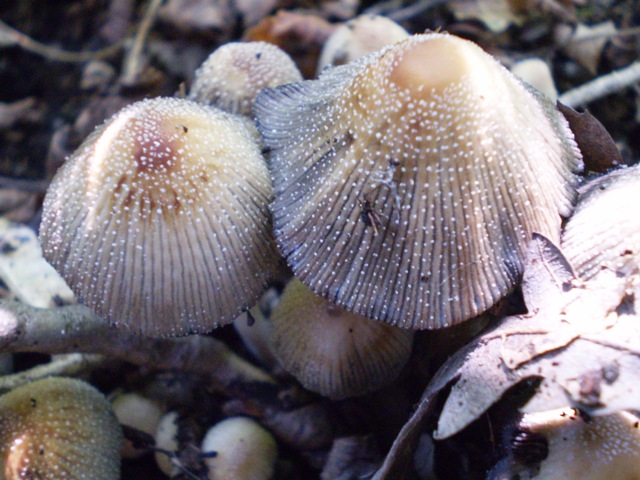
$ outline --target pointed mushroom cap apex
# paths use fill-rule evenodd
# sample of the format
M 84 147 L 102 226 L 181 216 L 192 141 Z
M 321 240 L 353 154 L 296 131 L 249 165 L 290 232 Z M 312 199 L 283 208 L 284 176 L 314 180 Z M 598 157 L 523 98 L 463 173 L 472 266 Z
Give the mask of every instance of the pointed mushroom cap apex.
M 45 197 L 40 234 L 44 256 L 62 276 L 81 301 L 114 324 L 137 333 L 162 336 L 209 331 L 218 325 L 231 322 L 235 316 L 258 299 L 271 275 L 277 270 L 277 257 L 268 208 L 272 195 L 271 181 L 257 142 L 257 134 L 248 120 L 184 99 L 159 98 L 135 103 L 122 110 L 95 131 L 64 164 L 54 178 Z
M 398 376 L 411 354 L 414 332 L 371 320 L 363 316 L 347 312 L 340 307 L 315 294 L 297 279 L 293 279 L 284 290 L 280 302 L 275 308 L 271 316 L 273 327 L 273 347 L 274 353 L 285 369 L 295 377 L 305 388 L 333 399 L 340 399 L 372 392 L 392 382 Z
M 516 285 L 522 273 L 524 257 L 533 231 L 538 231 L 555 242 L 559 240 L 561 217 L 570 215 L 575 198 L 576 172 L 582 168 L 581 155 L 565 120 L 549 101 L 531 90 L 473 42 L 445 34 L 433 33 L 413 36 L 349 64 L 326 70 L 318 79 L 261 91 L 255 105 L 258 128 L 270 152 L 270 165 L 276 197 L 271 207 L 277 244 L 297 278 L 314 291 L 352 312 L 408 328 L 440 328 L 464 321 L 486 311 Z
M 253 105 L 256 96 L 262 88 L 271 87 L 302 80 L 302 75 L 289 55 L 277 46 L 266 42 L 233 42 L 223 45 L 214 51 L 196 71 L 193 84 L 189 92 L 188 98 L 201 103 L 215 106 L 231 113 L 252 116 Z
M 122 442 L 121 429 L 108 401 L 96 388 L 82 381 L 68 378 L 52 377 L 26 384 L 0 397 L 0 478 L 8 479 L 79 480 L 117 480 L 120 476 L 120 449 Z

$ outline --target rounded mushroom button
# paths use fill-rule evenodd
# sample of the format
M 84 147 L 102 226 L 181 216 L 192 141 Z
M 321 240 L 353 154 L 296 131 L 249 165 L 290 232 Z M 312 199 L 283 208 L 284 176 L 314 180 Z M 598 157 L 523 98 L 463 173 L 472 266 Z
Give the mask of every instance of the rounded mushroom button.
M 56 174 L 45 197 L 40 234 L 44 256 L 58 271 L 81 301 L 116 326 L 144 335 L 167 336 L 209 331 L 219 325 L 230 323 L 236 315 L 256 301 L 278 268 L 278 257 L 272 233 L 268 206 L 272 198 L 272 189 L 268 171 L 257 142 L 257 134 L 248 122 L 222 111 L 183 99 L 160 98 L 138 102 L 122 110 L 95 131 L 66 162 Z
M 120 476 L 120 449 L 122 442 L 121 429 L 108 401 L 96 388 L 82 381 L 69 378 L 51 377 L 21 386 L 0 397 L 0 478 L 6 479 L 79 480 L 89 479 L 102 480 L 117 480 Z
M 333 399 L 341 399 L 375 391 L 392 382 L 398 376 L 408 360 L 412 349 L 414 332 L 398 328 L 351 313 L 315 294 L 297 279 L 293 279 L 286 287 L 278 304 L 271 314 L 273 333 L 273 352 L 285 370 L 292 374 L 305 388 Z
M 224 420 L 211 427 L 202 441 L 201 447 L 208 470 L 208 479 L 213 480 L 270 480 L 273 476 L 278 454 L 278 450 L 276 442 L 272 435 L 255 421 L 245 417 L 233 417 Z
M 265 89 L 257 96 L 255 108 L 258 128 L 270 153 L 270 168 L 274 184 L 275 199 L 272 205 L 276 242 L 295 275 L 313 291 L 355 313 L 403 327 L 435 329 L 456 324 L 483 313 L 505 295 L 520 281 L 527 246 L 534 231 L 558 242 L 562 217 L 570 215 L 575 200 L 576 172 L 582 168 L 582 158 L 566 121 L 546 98 L 532 91 L 476 44 L 451 35 L 432 33 L 415 35 L 352 63 L 326 70 L 319 79 Z
M 215 106 L 231 113 L 248 116 L 252 116 L 255 97 L 262 88 L 271 87 L 302 80 L 302 75 L 289 55 L 277 46 L 266 42 L 232 42 L 221 46 L 214 51 L 197 70 L 188 97 L 197 102 Z

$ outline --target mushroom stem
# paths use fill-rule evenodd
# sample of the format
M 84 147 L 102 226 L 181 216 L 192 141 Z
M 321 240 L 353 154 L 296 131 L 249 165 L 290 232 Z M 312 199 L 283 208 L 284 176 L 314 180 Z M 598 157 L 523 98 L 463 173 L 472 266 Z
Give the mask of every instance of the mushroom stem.
M 13 301 L 3 300 L 0 304 L 0 343 L 4 352 L 66 353 L 71 352 L 97 353 L 153 369 L 170 369 L 195 372 L 206 376 L 215 390 L 226 392 L 247 383 L 259 383 L 276 384 L 271 376 L 238 356 L 222 342 L 210 337 L 197 336 L 169 339 L 158 339 L 141 337 L 111 328 L 87 307 L 80 305 L 75 305 L 51 309 L 39 309 Z

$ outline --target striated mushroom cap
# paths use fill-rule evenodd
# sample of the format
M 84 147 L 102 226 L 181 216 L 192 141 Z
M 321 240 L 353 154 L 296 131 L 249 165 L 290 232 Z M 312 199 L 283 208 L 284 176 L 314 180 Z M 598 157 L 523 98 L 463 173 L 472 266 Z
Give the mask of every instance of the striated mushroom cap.
M 580 189 L 578 202 L 575 210 L 565 227 L 562 239 L 563 252 L 574 268 L 578 276 L 585 280 L 593 280 L 602 270 L 612 270 L 620 275 L 636 274 L 640 268 L 640 217 L 637 213 L 637 206 L 640 202 L 640 164 L 632 167 L 614 171 L 591 182 Z
M 305 388 L 333 399 L 340 399 L 372 392 L 392 382 L 398 376 L 411 355 L 414 331 L 401 329 L 348 312 L 315 294 L 297 279 L 293 279 L 284 290 L 280 302 L 273 311 L 271 317 L 273 328 L 273 351 L 285 369 L 295 377 Z
M 577 172 L 582 166 L 581 157 L 565 119 L 541 96 L 536 95 L 477 45 L 449 34 L 419 34 L 350 64 L 328 70 L 320 79 L 264 90 L 257 96 L 255 112 L 264 143 L 271 148 L 270 166 L 276 198 L 272 206 L 276 241 L 296 276 L 312 290 L 353 312 L 404 327 L 437 328 L 459 323 L 486 310 L 515 286 L 521 276 L 527 244 L 534 230 L 558 242 L 562 217 L 571 213 Z
M 67 378 L 52 377 L 24 385 L 0 397 L 0 478 L 6 479 L 79 480 L 116 480 L 120 478 L 120 449 L 122 442 L 121 428 L 108 402 L 101 393 L 92 386 L 79 380 Z
M 327 66 L 343 65 L 366 55 L 377 51 L 386 46 L 406 38 L 410 35 L 405 29 L 389 18 L 382 16 L 365 14 L 357 17 L 339 26 L 329 37 L 323 47 L 318 63 L 317 71 L 321 72 Z
M 257 136 L 248 122 L 221 111 L 186 100 L 160 98 L 136 103 L 122 110 L 94 132 L 67 161 L 56 175 L 46 195 L 40 232 L 44 256 L 60 273 L 80 300 L 117 326 L 146 335 L 179 335 L 210 330 L 218 325 L 231 322 L 238 313 L 258 299 L 278 263 L 268 207 L 272 194 L 268 171 L 257 143 Z
M 266 42 L 232 42 L 224 45 L 215 50 L 196 71 L 193 84 L 189 92 L 188 98 L 201 103 L 215 106 L 231 113 L 251 116 L 256 95 L 262 88 L 271 87 L 302 80 L 302 75 L 289 55 L 277 46 Z

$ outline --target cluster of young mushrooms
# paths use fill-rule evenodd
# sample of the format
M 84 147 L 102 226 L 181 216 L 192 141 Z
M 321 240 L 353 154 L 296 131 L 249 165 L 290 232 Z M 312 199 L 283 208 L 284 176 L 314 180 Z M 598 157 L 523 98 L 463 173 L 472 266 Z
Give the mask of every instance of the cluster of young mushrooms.
M 272 314 L 271 355 L 305 387 L 333 399 L 368 393 L 394 380 L 410 356 L 414 329 L 437 329 L 459 324 L 489 309 L 517 286 L 522 276 L 527 247 L 534 231 L 560 243 L 562 221 L 572 213 L 582 158 L 567 122 L 551 101 L 520 80 L 474 43 L 445 33 L 408 34 L 396 26 L 387 29 L 391 39 L 335 40 L 322 62 L 345 65 L 324 68 L 317 79 L 304 81 L 292 60 L 276 46 L 260 43 L 232 43 L 219 48 L 200 68 L 187 98 L 154 98 L 129 105 L 95 130 L 58 171 L 45 197 L 40 236 L 43 252 L 81 301 L 118 328 L 145 336 L 175 336 L 206 332 L 228 323 L 256 303 L 273 278 L 282 277 L 283 259 L 294 274 Z M 360 28 L 357 22 L 345 30 L 350 35 Z

